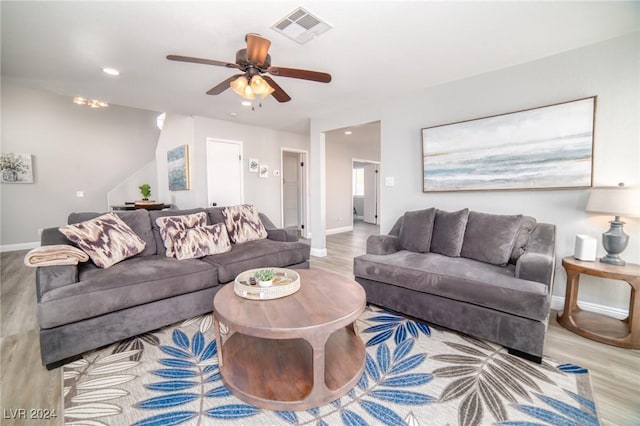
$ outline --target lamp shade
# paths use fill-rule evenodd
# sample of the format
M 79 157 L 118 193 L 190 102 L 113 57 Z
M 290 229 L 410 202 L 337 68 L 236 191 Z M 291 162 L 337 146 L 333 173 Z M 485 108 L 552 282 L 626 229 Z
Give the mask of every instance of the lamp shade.
M 593 213 L 610 214 L 617 216 L 632 217 L 640 217 L 640 189 L 635 187 L 629 187 L 620 186 L 616 187 L 595 187 L 591 190 L 585 211 Z

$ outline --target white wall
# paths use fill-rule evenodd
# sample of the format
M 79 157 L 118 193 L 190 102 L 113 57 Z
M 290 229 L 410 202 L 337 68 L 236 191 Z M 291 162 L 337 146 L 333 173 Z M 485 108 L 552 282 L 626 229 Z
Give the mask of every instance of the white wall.
M 156 112 L 112 105 L 107 108 L 96 110 L 73 104 L 69 97 L 2 83 L 2 152 L 28 153 L 33 154 L 34 184 L 1 184 L 2 211 L 0 244 L 3 250 L 32 245 L 40 240 L 38 229 L 65 224 L 69 213 L 76 211 L 108 211 L 107 193 L 123 180 L 153 160 L 159 131 L 156 125 Z M 76 191 L 84 191 L 85 198 L 76 198 Z
M 430 88 L 410 96 L 402 96 L 376 105 L 369 103 L 351 107 L 324 117 L 312 119 L 310 140 L 313 155 L 322 149 L 323 132 L 355 123 L 381 120 L 381 180 L 388 176 L 395 177 L 395 187 L 381 186 L 381 230 L 385 233 L 405 210 L 435 206 L 439 208 L 453 210 L 467 207 L 474 210 L 501 214 L 522 213 L 556 225 L 558 263 L 554 295 L 564 297 L 566 276 L 560 264 L 561 258 L 572 254 L 575 234 L 584 233 L 599 237 L 608 227 L 608 217 L 588 215 L 584 210 L 589 190 L 497 191 L 454 193 L 422 193 L 421 128 L 555 103 L 594 95 L 598 96 L 595 136 L 594 163 L 594 185 L 611 185 L 622 181 L 629 185 L 640 185 L 640 162 L 639 37 L 637 33 L 539 60 Z M 621 282 L 605 286 L 602 281 L 583 277 L 579 297 L 581 301 L 624 310 L 628 308 L 629 287 Z M 640 233 L 638 219 L 627 219 L 625 229 L 631 236 L 631 243 L 623 256 L 628 262 L 640 263 Z M 319 192 L 314 199 L 319 206 L 322 190 L 321 177 L 312 175 L 312 192 Z M 322 214 L 312 206 L 312 223 L 322 223 Z M 312 247 L 324 248 L 324 241 L 312 241 Z M 605 254 L 600 244 L 599 254 Z
M 156 160 L 152 161 L 125 179 L 114 188 L 107 193 L 108 206 L 118 205 L 122 205 L 128 202 L 134 202 L 142 198 L 139 188 L 142 184 L 146 183 L 151 186 L 151 193 L 150 200 L 156 200 L 158 187 L 157 180 L 157 171 Z
M 167 114 L 164 128 L 161 134 L 156 154 L 158 169 L 158 179 L 163 202 L 170 202 L 180 208 L 207 207 L 206 138 L 240 141 L 243 145 L 244 193 L 244 202 L 256 205 L 259 211 L 263 212 L 277 224 L 281 221 L 280 201 L 281 177 L 274 176 L 273 171 L 280 168 L 281 147 L 309 150 L 308 136 L 201 117 L 190 117 Z M 191 191 L 168 191 L 166 151 L 186 143 L 190 146 Z M 256 158 L 262 163 L 270 166 L 269 179 L 259 178 L 257 173 L 248 173 L 248 158 Z

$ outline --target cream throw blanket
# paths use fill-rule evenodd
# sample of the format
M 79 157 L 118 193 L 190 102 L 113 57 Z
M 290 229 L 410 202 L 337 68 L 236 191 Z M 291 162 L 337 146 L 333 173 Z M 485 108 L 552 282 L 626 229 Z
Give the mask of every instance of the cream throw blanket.
M 86 262 L 89 258 L 85 252 L 75 247 L 62 244 L 64 245 L 53 245 L 38 247 L 28 252 L 24 259 L 25 265 L 33 267 L 63 265 L 76 265 L 80 262 Z

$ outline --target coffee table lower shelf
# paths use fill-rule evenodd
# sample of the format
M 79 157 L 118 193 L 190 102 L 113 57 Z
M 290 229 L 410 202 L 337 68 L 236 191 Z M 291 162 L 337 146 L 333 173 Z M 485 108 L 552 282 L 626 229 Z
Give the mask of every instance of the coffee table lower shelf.
M 224 343 L 222 353 L 223 361 L 220 367 L 223 382 L 232 393 L 242 400 L 258 407 L 273 410 L 303 410 L 324 405 L 342 396 L 357 384 L 364 369 L 365 348 L 363 343 L 351 324 L 332 333 L 329 337 L 324 348 L 314 348 L 310 342 L 301 338 L 291 339 L 269 339 L 247 335 L 236 332 Z M 324 372 L 324 380 L 314 383 L 314 375 L 321 377 Z M 324 357 L 324 365 L 314 365 L 314 357 L 319 363 Z

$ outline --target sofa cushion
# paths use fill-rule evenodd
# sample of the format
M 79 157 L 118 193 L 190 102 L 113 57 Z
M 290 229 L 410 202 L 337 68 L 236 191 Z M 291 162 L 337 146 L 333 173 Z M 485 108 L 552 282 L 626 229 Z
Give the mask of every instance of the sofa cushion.
M 517 261 L 524 253 L 529 243 L 531 233 L 536 226 L 537 222 L 535 218 L 528 216 L 523 216 L 520 225 L 516 238 L 514 246 L 512 250 L 509 262 L 515 265 Z
M 249 269 L 269 267 L 284 267 L 308 261 L 310 252 L 310 246 L 300 242 L 285 242 L 262 239 L 240 244 L 233 245 L 232 250 L 228 252 L 204 257 L 203 260 L 216 266 L 218 271 L 218 278 L 222 284 L 234 280 L 238 274 Z
M 203 257 L 208 255 L 226 252 L 231 250 L 231 244 L 227 232 L 225 224 L 219 223 L 214 225 L 191 228 L 181 230 L 177 229 L 173 229 L 169 231 L 169 236 L 172 240 L 176 258 L 179 260 L 183 260 Z
M 465 209 L 453 212 L 449 212 L 437 209 L 435 217 L 433 233 L 431 243 L 430 252 L 439 253 L 451 257 L 459 257 L 462 247 L 469 211 L 468 209 Z
M 231 241 L 237 244 L 263 239 L 266 239 L 268 235 L 266 230 L 254 205 L 242 205 L 230 206 L 223 208 L 222 213 Z
M 206 211 L 202 208 L 193 208 L 195 209 L 181 210 L 157 210 L 149 211 L 150 220 L 155 242 L 156 242 L 156 248 L 157 254 L 164 254 L 166 249 L 165 248 L 162 236 L 161 236 L 158 224 L 156 222 L 157 218 L 161 217 L 170 216 L 175 216 L 192 214 Z
M 74 224 L 59 227 L 59 231 L 86 253 L 99 268 L 107 268 L 123 260 L 133 256 L 143 251 L 145 247 L 145 242 L 121 219 L 114 213 L 108 213 L 90 220 Z
M 520 224 L 522 215 L 501 215 L 482 213 L 471 211 L 469 214 L 460 256 L 496 265 L 506 265 L 510 258 Z
M 399 242 L 401 247 L 408 250 L 421 253 L 428 252 L 430 248 L 436 208 L 429 209 L 405 212 L 399 234 Z
M 167 258 L 162 254 L 152 256 L 132 258 L 104 270 L 99 269 L 90 264 L 79 267 L 79 282 L 72 285 L 56 288 L 44 293 L 38 306 L 38 317 L 42 328 L 50 328 L 86 319 L 170 297 L 197 291 L 218 285 L 216 269 L 212 265 L 197 259 L 179 261 L 173 258 Z
M 121 211 L 113 212 L 125 222 L 146 244 L 144 250 L 137 256 L 147 256 L 157 254 L 156 245 L 150 219 L 149 211 L 141 209 L 130 211 Z M 74 213 L 69 214 L 67 224 L 73 224 L 83 222 L 97 217 L 105 213 L 91 212 Z
M 158 225 L 165 249 L 165 255 L 168 257 L 175 257 L 174 240 L 173 235 L 174 231 L 180 231 L 191 228 L 206 226 L 207 224 L 207 215 L 204 211 L 191 214 L 174 216 L 164 216 L 156 219 L 156 224 Z
M 434 253 L 421 254 L 403 250 L 389 255 L 365 255 L 354 258 L 354 276 L 387 284 L 410 289 L 473 304 L 535 320 L 543 321 L 547 318 L 550 306 L 550 299 L 547 286 L 541 283 L 515 278 L 513 265 L 506 268 L 466 258 L 453 258 Z

